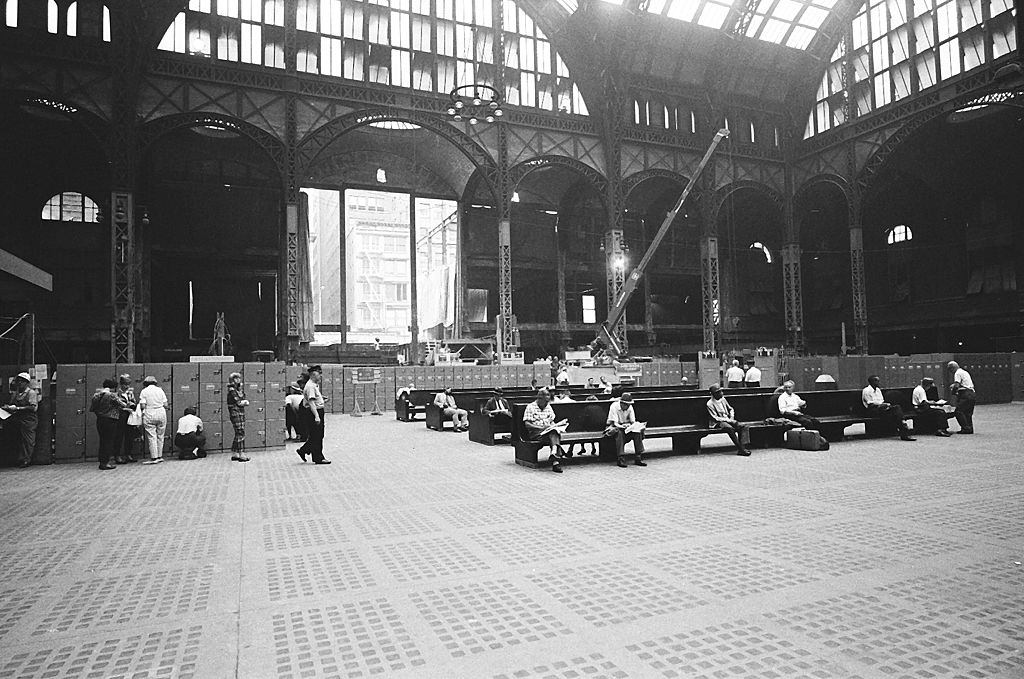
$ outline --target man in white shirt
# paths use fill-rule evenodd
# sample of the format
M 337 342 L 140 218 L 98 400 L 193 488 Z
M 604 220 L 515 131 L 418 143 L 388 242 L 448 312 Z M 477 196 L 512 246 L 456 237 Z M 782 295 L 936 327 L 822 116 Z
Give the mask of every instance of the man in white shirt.
M 451 393 L 451 387 L 446 387 L 443 392 L 436 394 L 433 404 L 442 410 L 444 417 L 453 419 L 454 429 L 457 432 L 468 430 L 469 426 L 468 417 L 468 413 L 465 409 L 458 408 L 455 400 Z
M 575 400 L 570 397 L 569 387 L 559 387 L 556 395 L 554 399 L 552 399 L 552 403 L 572 402 Z
M 806 406 L 806 402 L 796 394 L 794 392 L 795 383 L 791 380 L 785 382 L 782 386 L 784 391 L 779 395 L 778 402 L 779 413 L 782 418 L 793 421 L 807 429 L 814 430 L 820 430 L 820 423 L 817 419 L 804 414 L 803 410 Z
M 745 443 L 749 441 L 749 430 L 747 426 L 740 423 L 735 419 L 735 412 L 725 397 L 721 387 L 713 384 L 709 389 L 711 397 L 707 403 L 707 408 L 710 418 L 710 423 L 712 427 L 726 432 L 737 447 L 739 456 L 750 456 L 750 452 L 745 448 Z
M 744 372 L 738 360 L 733 360 L 731 366 L 725 371 L 725 379 L 729 389 L 743 388 Z
M 934 431 L 937 436 L 947 437 L 951 435 L 947 429 L 947 420 L 946 413 L 943 408 L 944 402 L 929 399 L 928 390 L 933 388 L 934 380 L 929 377 L 924 377 L 919 385 L 915 387 L 912 396 L 915 418 L 915 429 L 922 433 Z M 921 420 L 920 425 L 917 420 Z
M 760 370 L 754 365 L 753 361 L 750 361 L 744 376 L 744 386 L 748 388 L 756 388 L 761 386 L 761 381 L 762 375 Z
M 948 370 L 953 373 L 953 381 L 950 387 L 951 391 L 956 397 L 956 418 L 960 427 L 959 434 L 974 434 L 973 415 L 976 402 L 976 395 L 973 381 L 969 372 L 959 366 L 958 362 L 950 361 L 947 365 Z
M 205 450 L 206 437 L 204 433 L 202 420 L 197 415 L 197 409 L 193 407 L 186 407 L 182 417 L 178 420 L 176 432 L 173 442 L 178 451 L 178 459 L 183 460 L 193 460 L 197 458 L 204 458 L 208 455 Z
M 320 389 L 320 382 L 322 378 L 322 368 L 318 364 L 308 367 L 308 379 L 303 388 L 303 403 L 301 412 L 305 419 L 303 426 L 306 441 L 295 451 L 305 463 L 307 454 L 311 454 L 314 464 L 323 465 L 331 464 L 330 460 L 325 459 L 323 451 L 325 432 L 325 404 L 327 397 L 323 395 Z
M 871 417 L 877 418 L 891 425 L 899 434 L 902 441 L 915 441 L 904 421 L 904 414 L 899 405 L 886 402 L 880 386 L 880 379 L 877 375 L 873 375 L 868 378 L 868 386 L 862 390 L 862 402 L 865 409 Z
M 606 422 L 605 436 L 614 438 L 617 456 L 617 466 L 623 468 L 627 467 L 624 458 L 624 447 L 627 442 L 632 441 L 635 453 L 634 465 L 644 467 L 648 465 L 642 459 L 644 448 L 642 431 L 626 431 L 637 423 L 633 403 L 633 396 L 628 392 L 624 392 L 618 400 L 611 403 Z

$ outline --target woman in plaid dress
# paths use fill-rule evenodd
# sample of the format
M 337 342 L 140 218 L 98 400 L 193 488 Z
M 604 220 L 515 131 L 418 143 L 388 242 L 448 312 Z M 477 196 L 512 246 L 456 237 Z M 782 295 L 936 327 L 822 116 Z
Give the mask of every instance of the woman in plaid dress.
M 232 445 L 232 461 L 246 462 L 251 459 L 245 455 L 245 424 L 246 420 L 245 407 L 249 405 L 242 386 L 242 377 L 240 373 L 234 372 L 229 377 L 229 383 L 227 393 L 227 403 L 230 420 L 234 429 L 234 437 Z

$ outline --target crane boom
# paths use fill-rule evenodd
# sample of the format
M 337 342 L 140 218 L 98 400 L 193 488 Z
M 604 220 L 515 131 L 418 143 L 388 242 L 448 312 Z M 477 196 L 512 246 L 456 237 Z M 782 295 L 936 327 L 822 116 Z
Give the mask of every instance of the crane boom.
M 716 134 L 710 146 L 674 206 L 668 213 L 640 262 L 633 270 L 627 279 L 619 296 L 599 332 L 598 338 L 615 356 L 622 353 L 617 341 L 609 330 L 616 326 L 624 313 L 627 303 L 636 289 L 647 267 L 686 199 L 690 194 L 720 142 L 729 136 L 730 132 L 726 129 L 720 129 Z

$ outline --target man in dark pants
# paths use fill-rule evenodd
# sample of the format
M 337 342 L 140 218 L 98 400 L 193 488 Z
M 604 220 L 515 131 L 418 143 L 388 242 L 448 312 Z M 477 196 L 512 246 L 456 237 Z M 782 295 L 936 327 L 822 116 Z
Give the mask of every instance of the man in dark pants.
M 746 449 L 745 445 L 749 440 L 749 428 L 735 419 L 735 411 L 728 402 L 720 386 L 712 385 L 709 390 L 711 397 L 706 404 L 712 427 L 725 431 L 737 447 L 737 456 L 750 456 L 750 452 Z
M 303 401 L 301 412 L 304 419 L 304 429 L 306 436 L 306 442 L 296 451 L 304 462 L 309 453 L 315 464 L 331 464 L 330 460 L 325 459 L 323 453 L 323 444 L 325 432 L 325 399 L 319 388 L 322 372 L 320 365 L 314 365 L 309 368 L 309 378 L 303 388 Z
M 616 450 L 618 467 L 625 468 L 627 466 L 624 460 L 624 447 L 627 442 L 632 441 L 635 453 L 634 464 L 643 467 L 648 465 L 643 460 L 644 447 L 643 442 L 643 431 L 627 431 L 636 425 L 636 418 L 633 406 L 633 397 L 627 392 L 622 394 L 618 401 L 613 401 L 609 408 L 604 435 L 614 438 Z
M 934 380 L 929 377 L 923 377 L 921 383 L 914 389 L 912 397 L 913 411 L 915 418 L 915 433 L 933 433 L 941 437 L 947 437 L 951 435 L 947 429 L 947 417 L 944 409 L 945 401 L 931 398 L 929 392 L 934 390 Z
M 112 379 L 104 379 L 102 388 L 94 394 L 91 401 L 90 410 L 96 417 L 96 426 L 99 437 L 99 470 L 111 470 L 116 468 L 112 461 L 116 453 L 115 449 L 117 442 L 118 424 L 120 417 L 120 404 L 114 391 L 117 387 L 117 382 Z
M 871 375 L 868 379 L 868 386 L 862 390 L 862 402 L 868 414 L 873 417 L 890 424 L 899 434 L 902 441 L 915 441 L 910 432 L 904 420 L 904 414 L 899 405 L 889 403 L 885 401 L 880 385 L 880 378 L 876 375 Z
M 956 361 L 950 361 L 947 365 L 948 370 L 954 373 L 950 389 L 957 399 L 955 415 L 960 428 L 959 434 L 974 434 L 973 415 L 976 402 L 976 395 L 972 378 L 968 371 L 960 367 Z

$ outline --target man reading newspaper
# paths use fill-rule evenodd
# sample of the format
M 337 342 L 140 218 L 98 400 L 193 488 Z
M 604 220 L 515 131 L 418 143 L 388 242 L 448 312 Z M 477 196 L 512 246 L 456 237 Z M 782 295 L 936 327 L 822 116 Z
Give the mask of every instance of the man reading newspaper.
M 568 422 L 564 420 L 556 422 L 554 412 L 550 404 L 550 393 L 548 389 L 542 388 L 538 391 L 536 400 L 529 403 L 524 412 L 523 421 L 527 432 L 528 440 L 550 446 L 551 452 L 549 458 L 552 464 L 552 472 L 562 473 L 561 460 L 565 458 L 565 452 L 561 445 L 561 435 L 567 428 Z
M 630 392 L 624 392 L 618 401 L 613 401 L 610 406 L 604 436 L 614 438 L 617 456 L 617 466 L 623 468 L 627 466 L 624 460 L 624 449 L 626 442 L 632 441 L 635 449 L 634 464 L 642 467 L 647 466 L 642 457 L 644 450 L 643 439 L 646 423 L 637 423 L 633 405 L 633 398 Z

